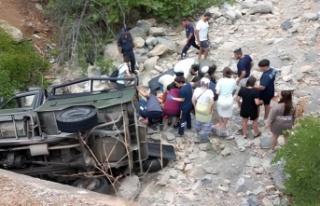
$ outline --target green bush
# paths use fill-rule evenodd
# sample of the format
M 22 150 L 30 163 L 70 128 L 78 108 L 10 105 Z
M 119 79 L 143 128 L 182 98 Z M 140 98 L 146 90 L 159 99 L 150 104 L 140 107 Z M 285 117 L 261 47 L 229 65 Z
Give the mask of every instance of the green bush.
M 0 96 L 5 97 L 11 96 L 15 90 L 22 90 L 26 89 L 29 85 L 36 86 L 42 86 L 43 81 L 43 77 L 42 73 L 47 69 L 49 65 L 45 59 L 38 55 L 36 51 L 33 47 L 29 42 L 22 42 L 18 43 L 13 40 L 7 33 L 0 29 Z
M 294 204 L 299 205 L 320 205 L 320 118 L 317 116 L 309 116 L 304 119 L 299 120 L 297 128 L 291 131 L 287 144 L 279 150 L 274 160 L 277 161 L 282 157 L 285 161 L 284 171 L 291 176 L 286 181 L 285 179 L 286 193 L 294 196 Z

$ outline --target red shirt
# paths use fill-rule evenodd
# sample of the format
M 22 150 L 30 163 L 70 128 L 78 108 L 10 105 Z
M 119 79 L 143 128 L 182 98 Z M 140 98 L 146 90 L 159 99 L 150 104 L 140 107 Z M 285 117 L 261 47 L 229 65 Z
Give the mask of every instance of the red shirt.
M 165 98 L 164 101 L 163 111 L 165 115 L 179 115 L 180 111 L 180 102 L 173 100 L 172 100 Z M 175 89 L 171 89 L 167 94 L 166 96 L 169 95 L 173 95 L 171 96 L 179 98 L 179 93 L 180 89 L 176 88 Z

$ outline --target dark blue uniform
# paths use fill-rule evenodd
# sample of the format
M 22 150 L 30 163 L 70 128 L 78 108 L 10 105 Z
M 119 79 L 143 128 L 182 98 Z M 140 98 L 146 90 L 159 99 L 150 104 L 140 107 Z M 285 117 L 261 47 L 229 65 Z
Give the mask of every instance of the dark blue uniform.
M 121 48 L 121 52 L 123 55 L 124 58 L 126 56 L 130 58 L 131 70 L 132 74 L 135 70 L 136 63 L 134 54 L 133 49 L 134 46 L 132 37 L 130 33 L 128 32 L 122 32 L 119 37 L 117 43 L 120 48 Z
M 191 110 L 193 109 L 192 98 L 192 87 L 190 83 L 186 83 L 188 84 L 183 85 L 180 90 L 179 95 L 180 98 L 184 98 L 184 101 L 180 103 L 181 114 L 179 127 L 178 132 L 179 135 L 184 135 L 184 131 L 185 127 L 191 129 Z
M 189 23 L 187 27 L 185 28 L 186 32 L 186 37 L 188 38 L 190 34 L 194 35 L 192 37 L 184 47 L 182 51 L 181 56 L 182 60 L 186 56 L 187 52 L 191 46 L 192 46 L 197 49 L 199 50 L 201 48 L 196 44 L 194 32 L 194 27 L 192 23 Z

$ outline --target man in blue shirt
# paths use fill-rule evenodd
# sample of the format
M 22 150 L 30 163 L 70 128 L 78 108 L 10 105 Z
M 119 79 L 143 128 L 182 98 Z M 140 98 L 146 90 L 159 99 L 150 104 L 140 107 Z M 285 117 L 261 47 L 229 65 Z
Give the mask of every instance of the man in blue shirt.
M 194 27 L 192 23 L 187 19 L 183 19 L 181 22 L 183 26 L 185 29 L 186 33 L 187 41 L 182 51 L 181 55 L 181 59 L 185 59 L 186 57 L 187 52 L 191 46 L 199 50 L 200 48 L 196 43 L 196 41 L 194 33 Z
M 185 78 L 180 76 L 176 77 L 174 82 L 176 86 L 176 87 L 180 88 L 179 97 L 180 98 L 176 98 L 171 96 L 166 97 L 179 102 L 180 102 L 180 111 L 181 109 L 180 118 L 180 122 L 178 132 L 178 136 L 183 136 L 184 134 L 185 127 L 186 127 L 191 130 L 191 110 L 193 109 L 192 98 L 192 92 L 193 92 L 191 83 L 185 83 Z
M 253 66 L 252 58 L 248 55 L 244 55 L 242 52 L 241 48 L 234 50 L 234 57 L 238 60 L 237 67 L 238 78 L 237 81 L 237 85 L 241 87 L 242 86 L 246 86 L 246 84 L 247 80 L 250 75 L 251 69 Z
M 135 69 L 136 63 L 134 54 L 133 50 L 134 46 L 132 37 L 130 33 L 128 32 L 127 28 L 124 27 L 119 37 L 117 42 L 119 53 L 124 57 L 126 56 L 130 58 L 131 69 L 130 70 L 131 73 L 135 73 Z
M 275 87 L 274 82 L 275 82 L 276 70 L 271 68 L 270 67 L 270 61 L 266 59 L 264 59 L 260 61 L 258 65 L 260 69 L 263 73 L 260 79 L 260 85 L 256 85 L 255 88 L 258 88 L 256 89 L 260 90 L 260 101 L 261 99 L 264 103 L 265 113 L 264 119 L 266 120 L 268 117 L 270 110 L 270 102 L 271 100 L 274 96 L 275 91 Z

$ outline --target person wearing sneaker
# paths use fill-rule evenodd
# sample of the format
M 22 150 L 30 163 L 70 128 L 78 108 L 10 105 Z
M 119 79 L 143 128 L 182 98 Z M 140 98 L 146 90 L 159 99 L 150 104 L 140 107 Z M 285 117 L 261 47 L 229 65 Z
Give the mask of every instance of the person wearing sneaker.
M 264 102 L 264 106 L 265 112 L 264 120 L 267 120 L 270 110 L 270 104 L 271 100 L 274 96 L 275 92 L 275 84 L 276 70 L 271 68 L 270 67 L 270 61 L 266 59 L 262 59 L 258 64 L 258 65 L 260 69 L 263 73 L 261 76 L 260 80 L 260 84 L 255 86 L 259 91 L 260 89 L 260 99 Z
M 151 93 L 149 94 L 143 89 L 141 87 L 137 86 L 136 88 L 140 95 L 141 95 L 147 99 L 147 101 L 143 100 L 139 100 L 140 108 L 139 112 L 140 116 L 141 116 L 148 119 L 148 126 L 154 127 L 155 126 L 155 122 L 158 121 L 160 124 L 160 129 L 162 128 L 163 118 L 163 111 L 161 107 L 160 103 L 156 95 Z
M 199 140 L 202 141 L 208 141 L 211 135 L 211 130 L 212 132 L 211 125 L 211 120 L 213 111 L 214 99 L 214 95 L 213 91 L 209 88 L 210 81 L 208 78 L 204 77 L 200 80 L 200 87 L 196 88 L 194 91 L 192 98 L 192 102 L 194 106 L 195 110 L 195 115 L 196 119 L 195 128 L 198 135 Z
M 186 34 L 186 38 L 187 38 L 184 43 L 185 44 L 182 51 L 181 55 L 181 59 L 185 59 L 186 57 L 187 52 L 191 46 L 192 46 L 198 50 L 201 48 L 196 44 L 196 41 L 194 33 L 194 25 L 187 19 L 183 19 L 181 22 L 182 26 L 185 28 Z
M 190 114 L 193 107 L 192 102 L 192 84 L 190 83 L 185 83 L 185 78 L 180 76 L 181 77 L 176 77 L 174 82 L 176 86 L 176 87 L 180 88 L 179 97 L 180 98 L 173 97 L 172 95 L 168 95 L 167 98 L 170 99 L 180 102 L 180 120 L 178 132 L 177 136 L 183 136 L 184 134 L 185 127 L 186 127 L 191 130 L 191 114 Z
M 195 35 L 198 43 L 199 46 L 200 44 L 200 48 L 198 56 L 198 62 L 202 61 L 201 60 L 201 56 L 204 55 L 204 59 L 207 59 L 208 54 L 210 49 L 209 30 L 209 26 L 208 22 L 212 16 L 213 15 L 209 12 L 206 12 L 196 25 Z

